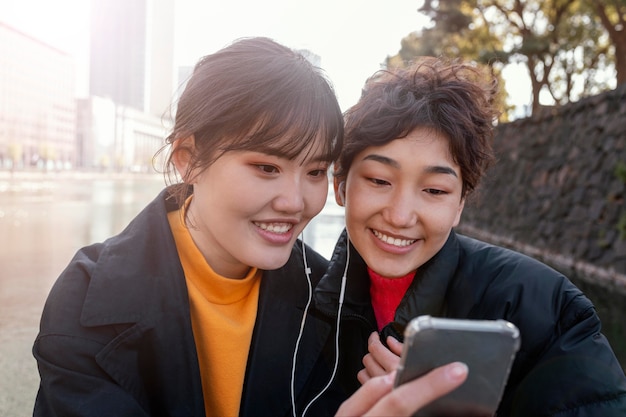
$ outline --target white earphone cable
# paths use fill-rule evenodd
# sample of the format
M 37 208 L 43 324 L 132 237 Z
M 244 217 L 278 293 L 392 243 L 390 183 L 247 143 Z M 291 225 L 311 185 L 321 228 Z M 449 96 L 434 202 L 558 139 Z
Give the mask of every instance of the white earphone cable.
M 295 392 L 295 373 L 296 369 L 297 353 L 299 349 L 299 345 L 302 337 L 308 311 L 312 298 L 312 286 L 310 278 L 311 270 L 308 266 L 306 256 L 306 251 L 303 236 L 301 234 L 302 251 L 305 273 L 307 279 L 308 289 L 308 298 L 301 321 L 300 328 L 296 343 L 292 360 L 291 383 L 290 391 L 291 396 L 292 412 L 293 417 L 296 417 Z
M 337 313 L 335 343 L 335 361 L 331 377 L 326 385 L 307 405 L 303 410 L 302 417 L 304 417 L 309 408 L 331 385 L 335 377 L 338 367 L 340 353 L 339 348 L 339 340 L 340 328 L 341 314 L 345 293 L 347 274 L 350 257 L 349 238 L 347 240 L 347 257 L 341 284 L 338 309 Z

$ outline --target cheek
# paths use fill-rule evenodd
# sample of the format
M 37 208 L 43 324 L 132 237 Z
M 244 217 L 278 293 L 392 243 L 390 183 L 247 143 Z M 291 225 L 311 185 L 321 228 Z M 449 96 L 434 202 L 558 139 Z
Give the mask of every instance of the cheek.
M 370 218 L 375 215 L 376 211 L 370 202 L 364 202 L 351 199 L 348 205 L 346 205 L 344 210 L 345 220 L 345 224 L 349 234 L 357 239 L 360 231 L 367 227 Z
M 364 216 L 363 210 L 367 210 L 367 206 L 360 203 L 354 200 L 349 200 L 349 204 L 345 205 L 344 211 L 346 222 L 350 222 L 352 223 L 356 222 Z
M 348 204 L 345 207 L 345 212 L 346 218 L 357 219 L 364 219 L 381 212 L 390 204 L 388 197 L 380 193 L 373 192 L 366 187 L 356 182 L 355 185 L 348 191 L 347 200 Z
M 457 213 L 456 209 L 451 208 L 447 210 L 438 210 L 434 209 L 426 212 L 422 214 L 422 223 L 427 225 L 431 225 L 431 230 L 436 233 L 441 234 L 447 234 L 456 224 Z
M 311 217 L 316 216 L 324 207 L 326 203 L 328 194 L 328 182 L 324 185 L 316 185 L 305 191 L 305 195 L 304 196 L 307 209 L 307 214 Z

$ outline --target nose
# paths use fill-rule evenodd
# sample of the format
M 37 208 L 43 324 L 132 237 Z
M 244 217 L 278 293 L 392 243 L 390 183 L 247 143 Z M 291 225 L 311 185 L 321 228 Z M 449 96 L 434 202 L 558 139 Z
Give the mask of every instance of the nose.
M 300 180 L 296 178 L 293 178 L 282 182 L 277 186 L 279 187 L 277 196 L 273 199 L 273 208 L 279 212 L 288 213 L 298 213 L 304 210 L 305 204 L 304 192 L 302 184 Z
M 418 200 L 411 191 L 398 190 L 390 200 L 388 205 L 383 210 L 383 219 L 392 226 L 398 228 L 405 228 L 415 225 L 418 221 L 419 216 L 418 215 L 419 204 Z

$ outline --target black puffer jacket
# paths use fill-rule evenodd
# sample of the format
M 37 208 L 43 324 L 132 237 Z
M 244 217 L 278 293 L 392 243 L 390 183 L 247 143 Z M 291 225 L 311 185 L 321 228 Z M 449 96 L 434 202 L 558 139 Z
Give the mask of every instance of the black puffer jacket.
M 513 323 L 520 329 L 522 344 L 514 363 L 497 416 L 544 416 L 599 417 L 626 416 L 626 377 L 601 329 L 600 321 L 590 300 L 564 276 L 540 262 L 516 252 L 452 233 L 441 251 L 417 271 L 415 278 L 396 311 L 395 320 L 383 329 L 383 336 L 391 334 L 402 340 L 402 331 L 412 318 L 426 314 L 443 317 L 479 319 L 504 319 Z M 354 373 L 366 351 L 367 337 L 376 327 L 369 296 L 369 279 L 364 261 L 350 244 L 350 256 L 345 299 L 342 314 L 344 318 L 342 345 L 342 372 Z M 341 277 L 345 268 L 347 243 L 345 230 L 332 256 L 328 272 L 315 290 L 316 307 L 330 315 L 336 310 Z

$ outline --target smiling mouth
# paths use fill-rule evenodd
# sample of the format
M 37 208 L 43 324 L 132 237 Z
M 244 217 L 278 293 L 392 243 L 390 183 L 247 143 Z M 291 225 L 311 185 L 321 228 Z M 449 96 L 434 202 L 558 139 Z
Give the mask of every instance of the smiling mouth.
M 417 239 L 406 239 L 394 238 L 386 235 L 376 230 L 371 229 L 374 235 L 375 236 L 384 243 L 398 247 L 405 247 L 410 245 L 417 241 Z
M 255 225 L 261 229 L 270 232 L 280 234 L 284 234 L 288 232 L 293 228 L 293 224 L 289 223 L 268 223 L 254 222 Z

